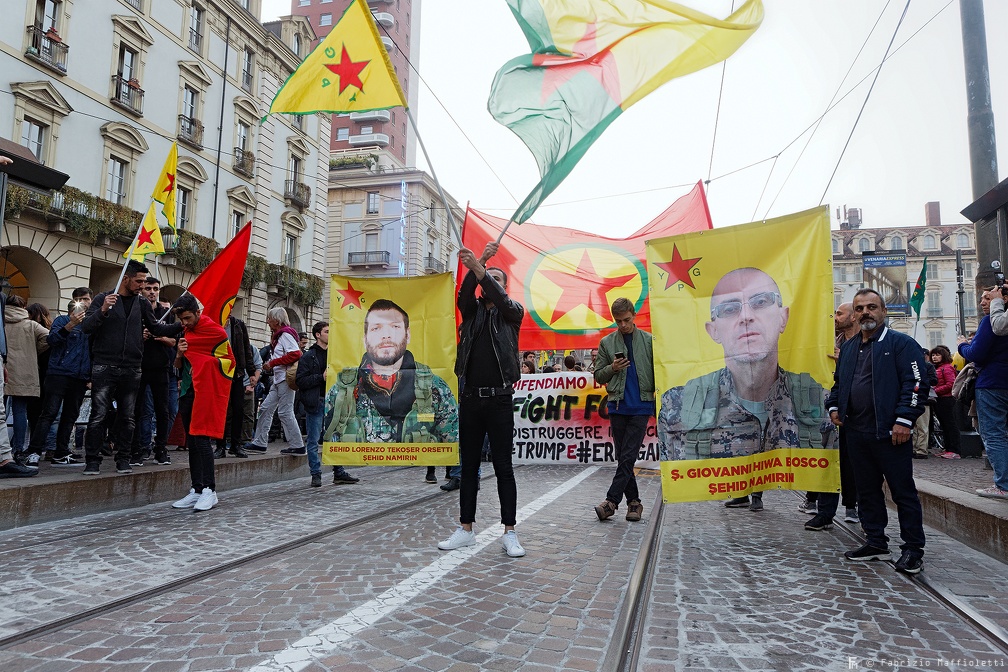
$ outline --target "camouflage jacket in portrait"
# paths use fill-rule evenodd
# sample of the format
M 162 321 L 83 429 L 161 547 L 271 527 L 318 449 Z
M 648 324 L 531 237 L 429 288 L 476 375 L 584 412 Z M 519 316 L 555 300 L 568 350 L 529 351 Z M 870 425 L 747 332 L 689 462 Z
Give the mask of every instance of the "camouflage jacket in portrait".
M 732 376 L 726 367 L 690 381 L 685 385 L 669 389 L 662 396 L 658 425 L 661 460 L 698 459 L 743 456 L 783 447 L 802 448 L 821 447 L 822 436 L 819 430 L 824 413 L 822 408 L 823 388 L 806 373 L 797 374 L 778 369 L 778 377 L 765 403 L 768 421 L 764 424 L 741 404 L 735 390 Z

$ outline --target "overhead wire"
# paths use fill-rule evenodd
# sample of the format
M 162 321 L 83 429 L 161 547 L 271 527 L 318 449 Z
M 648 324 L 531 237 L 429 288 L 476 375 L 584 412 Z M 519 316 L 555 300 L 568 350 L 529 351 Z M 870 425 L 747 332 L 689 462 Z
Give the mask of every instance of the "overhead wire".
M 705 186 L 709 187 L 712 172 L 714 155 L 716 144 L 717 133 L 719 121 L 720 109 L 723 93 L 727 60 L 726 58 L 722 60 L 722 71 L 720 79 L 719 91 L 711 147 L 707 179 L 705 182 Z M 735 0 L 732 0 L 730 15 L 734 13 L 735 5 Z
M 820 200 L 819 205 L 823 203 L 834 178 L 860 120 L 876 83 L 881 72 L 882 66 L 887 59 L 890 50 L 895 40 L 896 36 L 909 8 L 911 0 L 907 0 L 905 7 L 897 24 L 882 60 L 879 66 L 876 70 L 874 77 L 846 141 Z

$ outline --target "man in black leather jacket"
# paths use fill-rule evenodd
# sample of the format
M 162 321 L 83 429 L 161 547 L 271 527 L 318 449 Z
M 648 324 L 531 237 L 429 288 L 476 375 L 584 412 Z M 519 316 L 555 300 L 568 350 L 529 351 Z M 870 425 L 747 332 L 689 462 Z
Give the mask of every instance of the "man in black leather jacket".
M 446 540 L 437 544 L 441 550 L 451 550 L 473 544 L 476 538 L 471 528 L 475 519 L 479 467 L 484 438 L 489 437 L 501 508 L 501 521 L 506 530 L 500 542 L 510 557 L 519 557 L 525 554 L 515 532 L 517 493 L 512 462 L 514 421 L 512 404 L 514 383 L 520 379 L 518 337 L 525 309 L 506 294 L 507 276 L 502 269 L 484 266 L 498 250 L 498 243 L 490 242 L 478 259 L 470 249 L 460 249 L 459 260 L 468 270 L 459 290 L 457 305 L 462 318 L 455 370 L 460 379 L 459 432 L 461 467 L 460 502 L 460 527 Z M 482 297 L 476 297 L 476 286 L 482 289 Z

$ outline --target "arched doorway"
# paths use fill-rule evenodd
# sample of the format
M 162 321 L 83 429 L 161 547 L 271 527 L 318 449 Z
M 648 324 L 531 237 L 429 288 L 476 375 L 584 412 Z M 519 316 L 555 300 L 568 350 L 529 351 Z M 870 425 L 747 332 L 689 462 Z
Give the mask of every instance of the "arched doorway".
M 59 280 L 48 260 L 37 252 L 28 248 L 17 246 L 13 246 L 0 249 L 0 288 L 6 294 L 17 294 L 30 303 L 38 302 L 46 306 L 52 311 L 62 313 L 66 307 L 61 305 Z

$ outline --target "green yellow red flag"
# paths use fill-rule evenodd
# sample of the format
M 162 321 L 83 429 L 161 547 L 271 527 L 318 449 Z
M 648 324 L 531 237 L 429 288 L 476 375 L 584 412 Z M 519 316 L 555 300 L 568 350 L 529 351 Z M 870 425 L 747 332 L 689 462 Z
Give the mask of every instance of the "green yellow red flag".
M 303 114 L 321 111 L 337 113 L 358 112 L 408 105 L 387 53 L 380 40 L 376 24 L 364 0 L 353 0 L 327 37 L 310 53 L 280 89 L 271 104 L 269 113 L 284 113 Z
M 123 258 L 131 258 L 142 262 L 147 254 L 164 254 L 165 250 L 160 230 L 156 220 L 155 209 L 155 204 L 153 200 L 149 205 L 142 224 L 138 231 L 134 244 L 124 252 Z
M 492 86 L 487 108 L 493 117 L 519 136 L 536 158 L 542 178 L 512 216 L 512 221 L 524 222 L 568 174 L 607 127 L 627 108 L 666 82 L 717 63 L 731 56 L 760 26 L 764 12 L 761 0 L 750 0 L 723 21 L 667 0 L 507 0 L 533 52 L 511 60 L 498 71 Z

